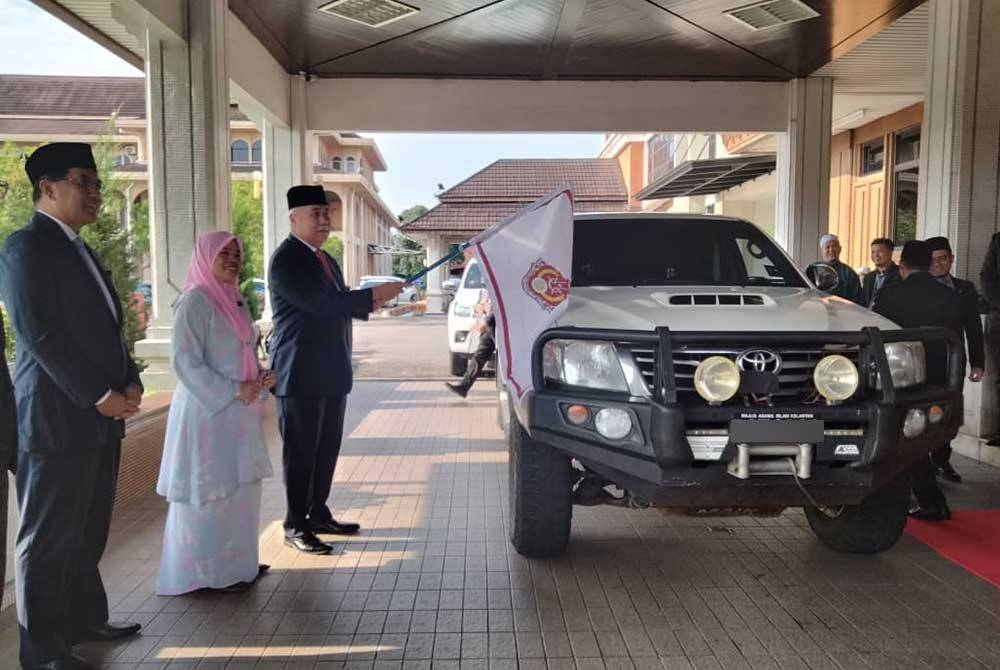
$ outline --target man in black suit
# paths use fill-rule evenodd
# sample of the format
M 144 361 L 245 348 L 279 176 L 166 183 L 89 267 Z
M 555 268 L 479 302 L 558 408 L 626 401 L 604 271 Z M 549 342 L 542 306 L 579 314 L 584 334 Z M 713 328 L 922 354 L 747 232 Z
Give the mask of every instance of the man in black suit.
M 341 445 L 347 397 L 354 383 L 351 362 L 352 318 L 366 319 L 370 312 L 398 295 L 404 284 L 393 282 L 362 290 L 349 291 L 337 262 L 321 248 L 330 233 L 330 206 L 321 186 L 295 186 L 287 192 L 292 232 L 271 257 L 269 277 L 274 326 L 270 344 L 271 366 L 276 373 L 275 393 L 277 400 L 279 430 L 283 439 L 283 457 L 287 510 L 284 522 L 285 544 L 306 553 L 328 554 L 333 546 L 320 540 L 316 534 L 347 534 L 359 531 L 357 523 L 338 523 L 326 506 Z
M 959 295 L 930 276 L 931 254 L 930 245 L 922 241 L 909 241 L 903 247 L 900 264 L 901 283 L 883 288 L 877 296 L 873 310 L 904 328 L 929 327 L 946 327 L 960 334 L 962 327 L 962 309 Z M 929 457 L 918 459 L 912 470 L 913 490 L 919 505 L 911 511 L 911 516 L 922 520 L 937 521 L 950 519 L 950 512 L 943 494 L 937 484 L 934 464 Z M 929 382 L 943 384 L 947 375 L 947 350 L 943 344 L 926 344 L 927 378 Z
M 71 651 L 72 644 L 89 640 L 111 640 L 137 634 L 139 625 L 114 626 L 108 623 L 108 602 L 98 566 L 108 538 L 125 419 L 137 412 L 143 394 L 138 372 L 122 336 L 122 310 L 109 275 L 80 237 L 81 228 L 97 219 L 101 204 L 101 186 L 89 144 L 60 143 L 42 146 L 26 162 L 37 211 L 27 225 L 9 236 L 0 255 L 0 289 L 6 301 L 19 349 L 14 384 L 18 411 L 19 447 L 16 483 L 21 516 L 17 539 L 17 602 L 20 631 L 20 659 L 24 669 L 75 670 L 91 667 Z
M 981 286 L 989 306 L 987 325 L 987 344 L 994 362 L 1000 362 L 1000 233 L 995 233 L 991 239 L 981 270 L 980 276 Z M 990 438 L 987 444 L 991 446 L 1000 446 L 1000 433 Z M 1000 394 L 1000 375 L 997 375 L 998 394 Z
M 926 240 L 932 252 L 932 261 L 930 273 L 939 282 L 958 293 L 962 307 L 962 331 L 966 345 L 966 352 L 970 367 L 969 381 L 980 382 L 984 376 L 985 362 L 984 339 L 979 307 L 979 296 L 974 283 L 950 275 L 954 257 L 947 237 L 933 237 Z M 933 453 L 933 460 L 940 474 L 949 481 L 960 483 L 962 478 L 949 462 L 952 451 L 950 444 L 946 444 Z
M 862 298 L 864 306 L 871 308 L 879 291 L 886 286 L 902 282 L 897 264 L 893 261 L 892 256 L 894 245 L 893 241 L 887 238 L 876 238 L 871 243 L 871 258 L 874 266 L 873 270 L 865 275 L 862 284 Z
M 461 397 L 465 398 L 478 377 L 482 374 L 486 364 L 493 359 L 496 352 L 495 335 L 495 319 L 489 299 L 484 289 L 482 300 L 475 306 L 476 320 L 469 333 L 478 333 L 480 338 L 476 350 L 468 361 L 466 372 L 460 382 L 454 383 L 445 383 L 448 389 Z
M 2 580 L 6 570 L 7 509 L 9 496 L 7 471 L 16 472 L 17 435 L 17 418 L 13 386 L 4 354 L 6 347 L 6 334 L 4 329 L 2 309 L 0 311 L 0 580 Z

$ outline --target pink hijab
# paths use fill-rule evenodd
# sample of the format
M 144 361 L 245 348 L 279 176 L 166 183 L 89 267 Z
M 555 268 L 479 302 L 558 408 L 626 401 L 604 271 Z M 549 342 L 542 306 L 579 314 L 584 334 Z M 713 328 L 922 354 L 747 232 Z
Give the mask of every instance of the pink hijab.
M 210 298 L 215 308 L 241 343 L 242 371 L 242 381 L 252 381 L 257 379 L 259 374 L 259 365 L 255 350 L 255 332 L 248 312 L 242 305 L 242 297 L 236 284 L 224 284 L 215 277 L 213 271 L 214 262 L 220 253 L 232 240 L 236 240 L 242 254 L 242 242 L 230 232 L 218 231 L 201 235 L 196 242 L 195 250 L 190 262 L 183 289 L 186 292 L 196 287 L 205 292 Z

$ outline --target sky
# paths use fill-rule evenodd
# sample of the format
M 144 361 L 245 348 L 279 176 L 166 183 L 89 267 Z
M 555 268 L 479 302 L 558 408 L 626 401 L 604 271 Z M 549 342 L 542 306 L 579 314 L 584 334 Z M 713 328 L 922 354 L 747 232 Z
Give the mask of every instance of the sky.
M 601 134 L 413 134 L 367 134 L 375 138 L 387 164 L 387 171 L 375 175 L 381 196 L 396 215 L 412 205 L 421 204 L 430 208 L 437 203 L 434 194 L 439 183 L 449 188 L 499 158 L 595 158 L 601 147 Z M 141 76 L 141 72 L 27 0 L 0 0 L 0 73 L 11 74 L 121 76 Z

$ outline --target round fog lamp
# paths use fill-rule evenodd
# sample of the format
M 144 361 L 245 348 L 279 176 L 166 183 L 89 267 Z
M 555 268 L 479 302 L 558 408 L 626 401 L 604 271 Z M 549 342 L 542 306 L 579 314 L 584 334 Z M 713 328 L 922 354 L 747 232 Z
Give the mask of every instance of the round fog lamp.
M 930 424 L 939 424 L 944 418 L 945 413 L 944 408 L 938 405 L 933 405 L 928 410 L 928 420 Z
M 630 414 L 624 410 L 613 408 L 604 408 L 597 413 L 595 419 L 595 426 L 599 434 L 608 439 L 617 440 L 623 439 L 631 433 L 632 429 L 632 422 Z
M 924 411 L 920 409 L 911 409 L 906 415 L 903 426 L 903 435 L 908 438 L 916 437 L 920 435 L 926 430 L 927 422 L 927 417 Z
M 719 403 L 727 401 L 735 395 L 740 385 L 740 377 L 739 370 L 734 362 L 728 358 L 721 356 L 710 356 L 699 364 L 694 375 L 694 386 L 699 396 L 711 403 Z
M 566 416 L 569 422 L 576 426 L 580 426 L 587 423 L 590 418 L 590 412 L 588 408 L 582 405 L 578 405 L 574 404 L 569 406 L 566 410 Z
M 829 355 L 820 360 L 814 369 L 813 378 L 816 389 L 827 400 L 838 402 L 846 400 L 853 396 L 859 385 L 859 374 L 857 368 L 851 360 L 841 355 Z

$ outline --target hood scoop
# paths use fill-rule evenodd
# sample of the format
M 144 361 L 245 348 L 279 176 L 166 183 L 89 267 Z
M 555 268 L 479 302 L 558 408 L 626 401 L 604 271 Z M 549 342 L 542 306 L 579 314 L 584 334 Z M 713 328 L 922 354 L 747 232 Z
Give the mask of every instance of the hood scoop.
M 694 294 L 674 294 L 669 296 L 669 304 L 680 306 L 758 306 L 773 305 L 774 301 L 766 295 L 758 294 L 725 293 L 721 294 L 709 293 L 696 293 Z

